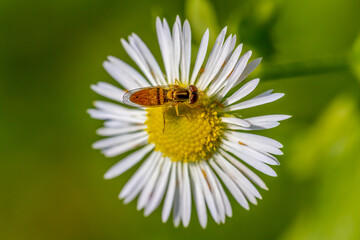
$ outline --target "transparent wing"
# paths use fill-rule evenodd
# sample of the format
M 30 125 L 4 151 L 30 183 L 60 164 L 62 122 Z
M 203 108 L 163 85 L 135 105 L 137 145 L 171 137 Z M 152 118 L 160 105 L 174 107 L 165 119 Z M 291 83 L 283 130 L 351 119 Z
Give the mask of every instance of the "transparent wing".
M 140 92 L 148 90 L 149 91 L 158 88 L 167 89 L 176 88 L 179 86 L 175 85 L 163 85 L 161 86 L 156 86 L 150 87 L 138 88 L 130 90 L 123 95 L 123 103 L 130 106 L 137 107 L 143 107 L 141 108 L 148 107 L 158 107 L 162 105 L 152 105 L 150 106 L 146 105 L 138 104 L 130 100 L 131 96 Z
M 150 89 L 154 87 L 145 87 L 143 88 L 138 88 L 127 91 L 123 96 L 123 103 L 130 106 L 137 107 L 144 107 L 144 106 L 137 104 L 131 101 L 130 98 L 133 94 L 140 91 L 146 89 Z

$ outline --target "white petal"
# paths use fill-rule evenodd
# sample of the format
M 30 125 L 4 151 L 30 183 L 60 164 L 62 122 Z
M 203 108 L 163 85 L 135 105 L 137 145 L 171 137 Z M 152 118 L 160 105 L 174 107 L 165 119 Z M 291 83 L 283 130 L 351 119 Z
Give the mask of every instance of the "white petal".
M 223 143 L 232 148 L 235 148 L 236 152 L 240 154 L 245 158 L 246 158 L 251 161 L 260 162 L 271 165 L 279 165 L 279 163 L 276 158 L 270 155 L 271 154 L 266 155 L 265 152 L 261 152 L 249 147 L 245 145 L 241 145 L 235 142 L 237 141 L 235 140 L 229 136 L 228 135 L 228 139 L 231 141 L 225 140 Z
M 191 77 L 190 84 L 195 84 L 195 81 L 206 55 L 209 39 L 209 29 L 207 29 L 202 38 L 199 48 L 195 63 L 193 70 L 192 76 Z
M 122 103 L 123 101 L 123 96 L 125 93 L 126 92 L 108 83 L 102 82 L 98 82 L 97 85 L 91 85 L 91 89 L 100 95 L 101 95 L 108 98 Z
M 251 123 L 254 124 L 266 122 L 275 122 L 285 120 L 291 117 L 292 116 L 288 115 L 275 114 L 273 115 L 267 115 L 255 117 L 245 119 L 247 120 Z
M 248 64 L 246 66 L 241 75 L 234 85 L 235 86 L 246 78 L 252 71 L 256 69 L 256 68 L 260 63 L 262 59 L 263 58 L 258 58 L 254 60 Z
M 110 179 L 118 176 L 132 167 L 136 164 L 148 153 L 154 148 L 154 144 L 150 144 L 131 154 L 120 161 L 113 166 L 105 173 L 104 178 L 106 179 Z
M 205 197 L 205 200 L 211 214 L 215 222 L 219 224 L 220 222 L 219 213 L 218 215 L 217 209 L 215 204 L 215 200 L 214 200 L 209 188 L 209 184 L 207 179 L 201 171 L 199 166 L 196 164 L 195 166 L 194 164 L 194 169 L 198 176 L 198 177 L 200 180 L 202 190 Z
M 148 78 L 150 82 L 153 86 L 162 84 L 166 81 L 161 81 L 161 79 L 165 80 L 164 79 L 160 70 L 155 60 L 150 51 L 146 46 L 136 34 L 132 34 L 132 35 L 128 37 L 130 45 L 132 49 L 137 56 L 137 63 L 139 67 L 147 78 Z M 122 44 L 126 44 L 126 40 L 125 42 L 122 38 L 121 40 Z
M 162 221 L 165 222 L 167 221 L 170 215 L 174 200 L 175 195 L 176 183 L 176 166 L 177 166 L 175 162 L 171 162 L 172 165 L 171 170 L 170 178 L 167 193 L 164 202 L 162 213 Z
M 270 95 L 274 90 L 272 89 L 270 90 L 268 90 L 260 94 L 253 98 L 254 99 L 261 97 Z
M 249 133 L 237 132 L 236 131 L 236 135 L 244 139 L 246 139 L 249 141 L 253 141 L 265 144 L 274 146 L 278 148 L 282 148 L 283 146 L 281 143 L 273 139 L 259 135 Z
M 120 193 L 119 198 L 125 198 L 124 203 L 126 204 L 130 202 L 136 198 L 140 192 L 141 192 L 151 176 L 155 168 L 158 164 L 158 163 L 161 159 L 161 154 L 158 152 L 152 152 L 146 161 L 149 162 L 146 166 L 144 162 L 144 164 L 140 166 L 141 170 L 140 169 L 135 173 L 138 175 L 132 177 L 129 181 L 124 187 L 124 188 Z
M 138 124 L 134 125 L 130 123 L 119 121 L 111 120 L 107 120 L 109 121 L 104 121 L 104 126 L 108 128 L 117 128 L 124 127 L 137 126 L 135 125 L 140 126 L 144 124 Z
M 164 18 L 162 23 L 159 17 L 156 21 L 156 26 L 158 37 L 159 44 L 162 55 L 168 82 L 170 84 L 174 84 L 173 62 L 173 44 L 170 31 L 168 24 Z
M 177 15 L 175 21 L 175 23 L 179 24 L 181 27 L 181 21 L 179 15 Z
M 148 137 L 149 136 L 145 136 L 135 140 L 122 144 L 118 146 L 113 147 L 102 150 L 102 153 L 107 157 L 114 157 L 121 154 L 126 152 L 130 150 L 143 145 L 147 143 Z
M 156 81 L 153 77 L 149 68 L 149 67 L 145 61 L 145 60 L 141 54 L 139 53 L 138 49 L 135 48 L 123 39 L 121 39 L 121 44 L 122 42 L 123 47 L 128 54 L 132 59 L 138 66 L 144 74 L 149 81 L 150 81 L 151 85 L 158 85 Z M 130 37 L 129 36 L 129 41 L 133 42 L 132 38 Z
M 218 99 L 222 99 L 228 92 L 229 90 L 238 84 L 237 80 L 244 70 L 248 61 L 252 54 L 252 51 L 249 51 L 243 55 L 238 61 L 235 67 L 233 68 L 235 69 L 231 74 L 228 79 L 226 84 L 222 91 L 218 94 Z
M 251 170 L 239 161 L 229 154 L 221 149 L 219 151 L 222 156 L 228 160 L 235 166 L 246 176 L 252 181 L 256 184 L 263 189 L 268 190 L 267 186 L 266 185 L 258 175 L 257 175 Z
M 239 45 L 228 60 L 227 63 L 225 58 L 226 65 L 223 68 L 219 76 L 216 81 L 210 87 L 208 93 L 209 96 L 212 96 L 219 91 L 224 84 L 225 82 L 228 78 L 232 71 L 234 71 L 234 68 L 240 55 L 242 49 L 242 45 Z
M 173 58 L 172 62 L 173 76 L 175 79 L 180 80 L 179 73 L 179 67 L 181 54 L 181 50 L 182 46 L 181 47 L 182 42 L 181 29 L 181 25 L 179 22 L 175 22 L 174 26 L 173 27 L 172 42 L 173 40 Z
M 237 186 L 231 179 L 230 177 L 226 175 L 214 161 L 213 159 L 210 159 L 209 162 L 212 167 L 221 179 L 228 189 L 238 203 L 246 209 L 249 210 L 249 205 L 246 199 L 240 190 Z
M 155 187 L 154 190 L 153 194 L 151 196 L 150 200 L 145 209 L 144 214 L 146 216 L 147 216 L 153 212 L 159 205 L 164 196 L 165 190 L 168 184 L 168 178 L 170 173 L 171 163 L 172 163 L 170 159 L 165 158 L 164 163 L 162 167 L 160 175 Z
M 258 79 L 251 80 L 251 81 L 247 83 L 238 90 L 228 98 L 225 100 L 224 105 L 227 106 L 232 104 L 240 100 L 245 97 L 249 94 L 255 89 L 258 84 L 260 80 L 257 78 Z
M 132 79 L 127 76 L 126 75 L 118 66 L 113 63 L 108 61 L 104 61 L 103 64 L 104 69 L 108 72 L 111 77 L 113 78 L 119 83 L 126 89 L 132 89 L 141 87 L 141 85 L 140 85 Z
M 147 111 L 130 109 L 129 108 L 121 106 L 118 104 L 102 101 L 95 101 L 94 104 L 94 106 L 101 110 L 104 110 L 105 112 L 117 114 L 121 115 L 125 114 L 128 115 L 143 117 L 145 117 Z
M 230 47 L 228 52 L 227 57 L 225 61 L 226 62 L 228 62 L 230 58 L 231 57 L 235 47 L 236 43 L 236 36 L 235 33 L 233 37 L 232 35 Z
M 221 118 L 222 122 L 223 122 L 232 124 L 244 127 L 250 127 L 250 123 L 247 121 L 239 118 L 233 117 L 223 117 Z
M 231 106 L 225 108 L 224 110 L 227 111 L 234 111 L 249 108 L 256 106 L 262 105 L 268 103 L 275 101 L 284 96 L 284 94 L 282 93 L 274 93 L 266 96 L 254 98 Z
M 151 174 L 150 178 L 149 178 L 144 187 L 142 191 L 139 196 L 137 204 L 137 210 L 140 210 L 145 207 L 149 200 L 154 190 L 155 185 L 158 179 L 161 169 L 162 166 L 164 162 L 164 158 L 161 158 L 160 160 Z
M 239 149 L 240 151 L 240 148 L 246 149 L 248 147 L 258 150 L 262 152 L 266 152 L 278 155 L 282 155 L 283 154 L 281 150 L 280 150 L 276 147 L 270 144 L 268 144 L 261 142 L 247 139 L 247 138 L 240 134 L 239 136 L 238 132 L 231 132 L 229 133 L 225 133 L 225 136 L 229 138 L 229 140 L 234 140 L 232 141 L 240 142 L 246 145 L 247 146 L 240 145 Z M 255 156 L 255 154 L 252 155 Z M 271 164 L 273 163 L 268 163 Z
M 256 205 L 257 201 L 255 197 L 261 198 L 261 196 L 257 189 L 255 187 L 241 172 L 225 159 L 222 155 L 219 155 L 215 157 L 216 161 L 221 167 L 233 180 L 238 186 L 243 193 L 250 202 Z
M 102 139 L 94 143 L 93 143 L 92 147 L 95 149 L 101 149 L 110 147 L 124 143 L 130 141 L 134 139 L 139 139 L 137 138 L 147 136 L 147 134 L 145 131 L 141 131 L 141 132 L 125 134 L 123 135 Z
M 267 164 L 272 165 L 278 165 L 278 161 L 273 159 L 274 158 L 269 157 L 263 153 L 261 152 L 266 152 L 266 150 L 273 151 L 271 152 L 276 152 L 277 148 L 273 147 L 270 145 L 260 145 L 256 143 L 253 142 L 248 145 L 247 144 L 242 142 L 244 140 L 235 136 L 236 132 L 233 132 L 233 134 L 226 134 L 226 136 L 233 144 L 233 146 L 236 146 L 236 149 L 241 152 L 249 156 Z M 257 149 L 259 149 L 262 147 L 264 148 L 258 151 Z M 243 144 L 239 144 L 240 141 Z M 283 153 L 280 151 L 279 149 L 280 153 Z M 256 148 L 252 147 L 255 146 Z M 246 145 L 241 145 L 244 144 Z
M 215 76 L 223 70 L 226 58 L 227 58 L 228 53 L 231 46 L 232 35 L 230 35 L 226 40 L 221 48 L 221 49 L 217 55 L 217 58 L 212 61 L 214 62 L 207 67 L 209 68 L 208 75 L 209 73 L 208 78 L 212 80 L 213 78 L 214 80 Z
M 269 129 L 277 127 L 277 126 L 281 124 L 278 122 L 262 122 L 264 123 L 259 123 L 256 125 L 252 125 L 249 127 L 242 127 L 237 125 L 229 124 L 225 127 L 228 129 L 233 130 L 249 130 L 247 131 L 256 130 L 260 130 Z
M 125 203 L 129 202 L 135 198 L 142 188 L 142 186 L 147 182 L 143 179 L 148 179 L 149 176 L 156 164 L 156 163 L 160 158 L 160 153 L 158 152 L 153 151 L 142 164 L 132 176 L 125 185 L 122 189 L 119 195 L 119 199 L 127 198 L 128 202 Z
M 169 69 L 170 73 L 170 78 L 167 80 L 171 83 L 169 84 L 174 84 L 175 82 L 173 65 L 174 55 L 173 43 L 169 26 L 165 18 L 163 18 L 163 30 L 165 42 L 167 46 L 167 53 L 169 57 L 170 61 Z
M 140 87 L 145 87 L 150 86 L 149 82 L 136 70 L 132 67 L 123 61 L 113 56 L 108 56 L 108 58 L 109 62 L 113 64 L 119 68 L 125 74 L 125 78 L 129 79 L 128 80 L 128 81 L 132 80 L 136 82 L 137 82 Z
M 223 143 L 224 143 L 222 147 L 223 149 L 232 153 L 245 162 L 249 165 L 262 172 L 270 176 L 276 176 L 276 174 L 274 170 L 264 163 L 256 159 L 237 150 L 237 146 L 235 147 L 231 142 L 227 141 L 223 141 Z
M 186 19 L 183 26 L 183 35 L 182 33 L 183 39 L 181 65 L 181 81 L 186 84 L 189 84 L 189 77 L 191 58 L 191 31 L 189 22 Z
M 183 196 L 182 201 L 183 201 L 182 206 L 182 220 L 184 227 L 187 227 L 189 224 L 191 216 L 191 190 L 189 177 L 188 168 L 188 164 L 189 163 L 185 162 L 181 165 L 183 165 L 183 193 L 182 191 Z
M 191 177 L 192 181 L 193 191 L 194 199 L 198 217 L 200 225 L 203 227 L 201 228 L 206 228 L 207 222 L 207 214 L 204 197 L 201 187 L 200 179 L 199 178 L 195 171 L 194 166 L 191 165 L 190 168 Z
M 218 185 L 215 178 L 216 178 L 210 167 L 207 165 L 206 161 L 202 161 L 201 165 L 203 169 L 204 172 L 205 170 L 206 177 L 208 181 L 208 183 L 210 187 L 211 192 L 216 203 L 217 210 L 220 218 L 220 220 L 223 224 L 225 221 L 225 208 L 221 193 Z
M 258 150 L 258 151 L 272 159 L 275 163 L 276 161 L 276 165 L 280 165 L 280 162 L 275 158 L 277 157 L 275 157 L 269 153 L 264 151 Z
M 170 82 L 169 82 L 171 78 L 170 72 L 170 68 L 171 60 L 169 54 L 170 49 L 169 48 L 168 41 L 165 35 L 163 28 L 162 23 L 159 17 L 157 17 L 156 22 L 156 26 L 157 34 L 159 45 L 161 52 L 166 73 L 168 83 L 172 83 Z
M 197 83 L 198 88 L 202 89 L 205 85 L 209 84 L 212 79 L 210 79 L 208 78 L 209 72 L 211 72 L 214 70 L 209 67 L 218 59 L 219 54 L 220 56 L 221 48 L 222 48 L 226 33 L 227 29 L 227 27 L 225 27 L 218 36 L 211 51 L 206 64 L 205 67 L 204 71 L 202 75 L 201 74 Z
M 177 227 L 179 226 L 182 215 L 182 206 L 183 200 L 182 202 L 183 196 L 183 172 L 182 163 L 178 161 L 177 164 L 177 185 L 175 193 L 174 203 L 173 214 L 173 222 L 175 227 Z
M 174 211 L 173 219 L 173 223 L 175 227 L 179 227 L 181 219 L 181 202 L 179 192 L 176 191 L 175 193 L 174 208 L 173 213 Z M 178 191 L 178 188 L 177 189 Z
M 210 53 L 208 60 L 206 64 L 205 69 L 207 68 L 215 62 L 217 61 L 217 57 L 220 55 L 221 51 L 224 41 L 227 30 L 227 27 L 224 27 L 218 36 Z M 209 68 L 208 70 L 210 70 Z
M 155 76 L 156 82 L 161 84 L 164 85 L 166 84 L 166 81 L 163 75 L 162 71 L 159 66 L 156 60 L 151 52 L 146 45 L 141 39 L 141 38 L 134 33 L 133 32 L 132 36 L 136 45 L 139 49 L 139 50 L 143 55 L 144 58 L 147 62 L 152 72 Z
M 226 62 L 227 61 L 230 59 L 230 58 L 232 54 L 232 52 L 233 52 L 236 45 L 236 42 L 237 38 L 235 33 L 232 37 L 230 47 L 227 58 Z
M 200 78 L 199 80 L 198 87 L 203 90 L 207 88 L 208 87 L 210 83 L 214 82 L 215 77 L 221 70 L 224 64 L 225 60 L 227 56 L 227 53 L 230 47 L 231 41 L 232 36 L 229 36 L 222 47 L 221 48 L 214 59 L 209 59 L 210 62 L 212 60 L 211 64 L 207 64 L 207 65 L 203 74 Z M 216 54 L 212 55 L 215 56 L 215 55 Z
M 232 217 L 232 208 L 229 200 L 226 193 L 225 192 L 219 180 L 215 174 L 211 170 L 211 173 L 213 176 L 215 180 L 219 190 L 220 191 L 223 202 L 224 203 L 225 211 L 226 216 L 231 217 Z
M 108 120 L 115 120 L 123 122 L 132 123 L 139 123 L 143 124 L 146 120 L 146 117 L 139 115 L 137 117 L 131 116 L 127 116 L 123 114 L 122 115 L 110 113 L 105 112 L 100 110 L 94 109 L 90 109 L 86 111 L 90 114 L 90 116 L 95 119 Z
M 146 129 L 148 127 L 145 125 L 136 125 L 132 126 L 129 126 L 117 128 L 106 128 L 108 127 L 101 128 L 96 131 L 97 134 L 103 136 L 110 136 L 124 134 Z

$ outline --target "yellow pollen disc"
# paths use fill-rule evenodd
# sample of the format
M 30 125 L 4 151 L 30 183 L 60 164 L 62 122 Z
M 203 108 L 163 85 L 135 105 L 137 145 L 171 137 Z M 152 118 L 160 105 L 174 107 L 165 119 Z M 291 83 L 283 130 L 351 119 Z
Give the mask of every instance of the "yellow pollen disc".
M 193 109 L 183 104 L 179 104 L 179 114 L 188 116 L 177 116 L 174 106 L 167 109 L 165 116 L 165 129 L 164 126 L 164 112 L 166 108 L 160 107 L 146 109 L 147 113 L 147 119 L 145 123 L 147 126 L 147 131 L 149 135 L 149 143 L 155 143 L 155 151 L 160 151 L 164 157 L 168 157 L 173 161 L 192 162 L 200 160 L 207 160 L 217 148 L 221 137 L 223 128 L 221 120 L 218 113 L 223 109 L 219 104 L 213 103 L 207 99 L 202 99 Z

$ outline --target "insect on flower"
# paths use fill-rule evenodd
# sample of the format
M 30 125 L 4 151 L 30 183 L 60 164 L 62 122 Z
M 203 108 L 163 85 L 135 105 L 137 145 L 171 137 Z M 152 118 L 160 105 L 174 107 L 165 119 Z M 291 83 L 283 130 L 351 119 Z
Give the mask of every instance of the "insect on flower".
M 196 86 L 190 84 L 187 88 L 181 87 L 178 85 L 169 85 L 165 86 L 161 86 L 140 88 L 134 89 L 129 91 L 124 94 L 123 98 L 123 102 L 128 105 L 132 106 L 155 107 L 160 106 L 164 106 L 163 117 L 164 121 L 164 125 L 163 132 L 165 129 L 165 116 L 167 111 L 170 106 L 174 106 L 176 111 L 177 116 L 184 116 L 189 120 L 186 114 L 179 114 L 179 104 L 184 104 L 191 108 L 196 107 L 195 105 L 198 101 L 200 93 Z

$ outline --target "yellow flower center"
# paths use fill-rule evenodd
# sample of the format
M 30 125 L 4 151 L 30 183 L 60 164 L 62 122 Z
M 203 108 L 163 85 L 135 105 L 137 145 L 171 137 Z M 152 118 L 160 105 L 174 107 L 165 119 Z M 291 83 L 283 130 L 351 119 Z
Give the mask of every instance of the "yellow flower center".
M 155 143 L 155 151 L 160 151 L 164 157 L 168 157 L 173 161 L 192 162 L 202 160 L 207 160 L 218 147 L 223 128 L 221 118 L 217 115 L 223 110 L 219 104 L 211 102 L 210 99 L 202 98 L 196 106 L 192 108 L 183 104 L 179 104 L 179 114 L 184 116 L 177 116 L 175 107 L 171 107 L 166 111 L 166 107 L 150 108 L 146 109 L 147 113 L 147 119 L 145 123 L 147 126 L 147 131 L 149 135 L 149 143 Z M 164 112 L 165 110 L 165 126 L 164 125 Z

